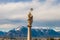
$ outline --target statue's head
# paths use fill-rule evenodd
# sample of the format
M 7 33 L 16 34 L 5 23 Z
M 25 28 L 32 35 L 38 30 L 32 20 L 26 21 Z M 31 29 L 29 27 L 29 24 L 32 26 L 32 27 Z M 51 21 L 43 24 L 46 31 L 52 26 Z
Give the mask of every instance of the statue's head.
M 30 11 L 33 11 L 33 8 L 31 8 Z

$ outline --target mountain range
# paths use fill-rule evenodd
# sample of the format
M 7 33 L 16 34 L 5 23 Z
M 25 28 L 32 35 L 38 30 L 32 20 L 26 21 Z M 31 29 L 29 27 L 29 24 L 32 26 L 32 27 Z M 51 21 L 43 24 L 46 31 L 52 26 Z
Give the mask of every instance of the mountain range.
M 60 32 L 58 32 L 52 29 L 31 29 L 31 36 L 34 37 L 60 37 Z M 27 31 L 28 31 L 27 27 L 21 26 L 23 27 L 18 27 L 11 30 L 7 32 L 4 32 L 0 31 L 0 37 L 27 37 Z

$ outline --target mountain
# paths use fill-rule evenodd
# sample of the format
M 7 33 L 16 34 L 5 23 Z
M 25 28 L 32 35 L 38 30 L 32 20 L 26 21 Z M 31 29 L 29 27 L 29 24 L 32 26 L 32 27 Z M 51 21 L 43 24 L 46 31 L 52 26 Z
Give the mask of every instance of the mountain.
M 32 37 L 60 37 L 60 32 L 56 32 L 55 30 L 51 29 L 31 29 L 31 33 Z M 0 36 L 3 37 L 12 37 L 10 38 L 17 37 L 27 37 L 27 31 L 28 31 L 27 27 L 21 26 L 23 27 L 18 27 L 9 31 L 10 32 L 4 32 L 0 31 Z
M 32 37 L 60 37 L 60 33 L 55 31 L 52 29 L 32 29 L 31 32 Z M 27 37 L 27 29 L 28 31 L 27 27 L 22 26 L 22 27 L 19 28 L 19 27 L 15 29 L 11 30 L 8 32 L 8 36 L 13 37 Z
M 23 26 L 20 28 L 19 27 L 15 29 L 9 31 L 7 35 L 11 37 L 26 37 L 27 35 L 27 28 Z
M 0 31 L 0 37 L 2 37 L 6 36 L 7 33 L 5 32 Z

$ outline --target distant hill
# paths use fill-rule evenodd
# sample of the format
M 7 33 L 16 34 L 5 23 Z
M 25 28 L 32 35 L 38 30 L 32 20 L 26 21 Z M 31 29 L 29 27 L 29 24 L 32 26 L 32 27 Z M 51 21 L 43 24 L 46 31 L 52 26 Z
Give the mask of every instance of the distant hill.
M 32 37 L 60 37 L 60 32 L 57 32 L 52 29 L 32 29 L 31 32 Z M 23 27 L 19 27 L 15 29 L 13 29 L 6 33 L 7 32 L 2 32 L 1 30 L 0 34 L 1 38 L 3 36 L 8 37 L 6 36 L 11 37 L 27 37 L 27 29 L 28 31 L 27 27 L 21 26 Z
M 0 37 L 5 37 L 7 33 L 8 32 L 4 32 L 0 31 Z

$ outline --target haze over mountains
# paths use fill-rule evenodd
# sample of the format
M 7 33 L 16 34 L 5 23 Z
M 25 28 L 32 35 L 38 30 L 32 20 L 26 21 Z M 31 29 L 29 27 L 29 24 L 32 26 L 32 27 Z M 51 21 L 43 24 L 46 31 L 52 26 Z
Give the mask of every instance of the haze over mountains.
M 32 37 L 60 37 L 60 32 L 58 32 L 52 29 L 32 29 L 31 31 Z M 0 31 L 0 37 L 27 37 L 27 29 L 28 31 L 27 27 L 21 26 L 23 27 L 18 27 L 9 31 L 10 32 L 4 32 Z

